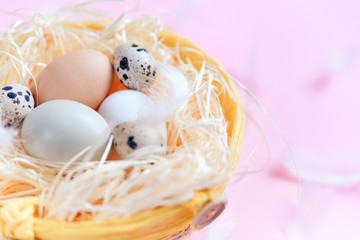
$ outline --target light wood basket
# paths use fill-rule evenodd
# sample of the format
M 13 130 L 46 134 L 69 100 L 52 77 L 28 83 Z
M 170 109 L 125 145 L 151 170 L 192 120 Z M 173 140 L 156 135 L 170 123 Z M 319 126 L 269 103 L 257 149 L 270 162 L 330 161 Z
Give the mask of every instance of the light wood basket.
M 44 240 L 142 240 L 147 239 L 152 240 L 175 239 L 180 238 L 187 229 L 191 229 L 193 220 L 204 206 L 219 198 L 225 190 L 227 183 L 207 189 L 196 192 L 191 200 L 177 205 L 165 206 L 135 214 L 130 216 L 99 221 L 64 222 L 53 220 L 45 220 L 37 216 L 37 208 L 39 201 L 39 197 L 24 197 L 20 199 L 12 200 L 3 205 L 0 205 L 0 232 L 5 238 L 31 240 L 35 239 Z M 231 152 L 231 166 L 233 170 L 236 166 L 239 156 L 242 144 L 245 119 L 240 97 L 236 88 L 232 80 L 216 60 L 189 40 L 172 32 L 164 30 L 159 36 L 159 40 L 171 48 L 179 48 L 184 50 L 180 52 L 180 57 L 184 60 L 190 60 L 199 71 L 203 63 L 204 57 L 214 66 L 217 67 L 225 78 L 232 94 L 224 90 L 220 96 L 220 101 L 223 108 L 228 127 L 227 131 L 228 135 L 228 141 Z M 202 57 L 194 51 L 186 50 L 187 47 L 202 52 Z M 88 25 L 85 27 L 94 28 L 98 28 L 102 26 Z

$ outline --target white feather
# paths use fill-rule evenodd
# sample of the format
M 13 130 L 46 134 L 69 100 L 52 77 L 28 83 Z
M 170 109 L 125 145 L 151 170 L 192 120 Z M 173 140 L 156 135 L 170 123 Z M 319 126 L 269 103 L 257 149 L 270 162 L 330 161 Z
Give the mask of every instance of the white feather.
M 171 89 L 169 89 L 169 92 L 170 96 L 168 96 L 172 103 L 176 105 L 178 105 L 173 107 L 177 107 L 182 104 L 183 104 L 183 102 L 186 98 L 189 91 L 189 88 L 188 81 L 185 77 L 178 69 L 173 66 L 169 64 L 158 62 L 158 66 L 161 73 L 169 81 Z
M 149 91 L 149 97 L 154 101 L 155 105 L 149 106 L 144 106 L 140 118 L 149 120 L 156 121 L 161 119 L 166 120 L 170 118 L 185 102 L 189 93 L 189 86 L 188 81 L 182 73 L 178 69 L 171 65 L 161 62 L 157 62 L 158 70 L 160 72 L 160 76 L 158 80 L 154 85 Z
M 18 131 L 15 129 L 11 127 L 5 127 L 6 124 L 5 123 L 3 120 L 3 113 L 1 103 L 0 104 L 0 149 L 7 148 L 11 148 L 13 145 L 15 139 L 18 134 Z

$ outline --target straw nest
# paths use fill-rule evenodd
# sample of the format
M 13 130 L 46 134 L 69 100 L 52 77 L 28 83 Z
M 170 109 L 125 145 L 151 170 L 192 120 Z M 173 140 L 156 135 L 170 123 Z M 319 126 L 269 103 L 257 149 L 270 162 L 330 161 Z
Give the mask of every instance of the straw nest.
M 67 224 L 76 223 L 95 224 L 90 226 L 110 226 L 109 219 L 132 220 L 134 230 L 140 226 L 134 227 L 136 215 L 139 223 L 148 216 L 158 216 L 158 221 L 167 221 L 173 217 L 173 227 L 169 226 L 164 238 L 160 237 L 154 233 L 162 228 L 152 230 L 155 235 L 148 233 L 149 239 L 164 239 L 175 232 L 180 232 L 187 228 L 197 211 L 206 203 L 219 196 L 224 190 L 238 159 L 241 145 L 244 120 L 242 105 L 232 81 L 215 60 L 195 45 L 180 36 L 163 29 L 158 19 L 152 16 L 130 17 L 124 12 L 118 19 L 111 19 L 102 15 L 100 20 L 96 17 L 87 15 L 81 20 L 72 21 L 61 16 L 72 14 L 78 16 L 81 8 L 60 10 L 51 16 L 36 11 L 32 17 L 19 20 L 0 35 L 0 86 L 16 83 L 27 85 L 36 78 L 48 63 L 62 55 L 75 50 L 84 48 L 100 50 L 111 59 L 115 48 L 122 43 L 129 42 L 138 44 L 149 50 L 156 60 L 173 65 L 181 71 L 188 80 L 191 91 L 186 101 L 167 121 L 168 135 L 168 150 L 166 156 L 160 156 L 155 154 L 135 155 L 128 159 L 101 162 L 97 161 L 75 161 L 65 164 L 56 163 L 31 157 L 24 151 L 18 129 L 0 127 L 0 218 L 3 223 L 0 230 L 4 235 L 16 237 L 15 230 L 7 230 L 9 220 L 18 221 L 15 217 L 8 214 L 16 208 L 18 212 L 13 214 L 23 214 L 32 220 L 21 225 L 21 231 L 30 230 L 29 237 L 42 238 L 34 232 L 44 230 L 39 222 L 48 221 L 47 231 L 51 230 L 50 224 L 61 223 Z M 114 82 L 113 91 L 118 86 Z M 68 236 L 62 239 L 72 239 Z M 108 239 L 102 235 L 101 239 Z

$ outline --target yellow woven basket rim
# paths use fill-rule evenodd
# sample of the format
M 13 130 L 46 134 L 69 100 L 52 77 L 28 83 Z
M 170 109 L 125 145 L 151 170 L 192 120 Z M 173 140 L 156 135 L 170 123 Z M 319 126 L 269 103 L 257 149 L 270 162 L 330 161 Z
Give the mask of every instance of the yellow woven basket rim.
M 195 193 L 193 199 L 182 204 L 161 207 L 147 211 L 141 212 L 130 216 L 100 221 L 64 222 L 53 220 L 44 220 L 36 216 L 37 205 L 39 201 L 39 197 L 25 197 L 18 200 L 14 200 L 4 205 L 0 206 L 0 231 L 5 237 L 15 239 L 74 240 L 132 240 L 149 239 L 154 240 L 169 239 L 170 237 L 179 235 L 191 226 L 191 222 L 204 205 L 219 197 L 226 188 L 227 183 L 208 189 L 203 190 Z M 225 78 L 230 89 L 233 95 L 232 96 L 226 91 L 222 92 L 220 96 L 220 101 L 224 111 L 225 117 L 228 123 L 228 140 L 232 155 L 230 160 L 232 169 L 235 168 L 240 154 L 243 138 L 245 118 L 241 100 L 236 87 L 230 77 L 223 69 L 220 64 L 207 53 L 187 39 L 170 31 L 164 30 L 159 34 L 159 40 L 169 47 L 180 49 L 180 57 L 184 60 L 190 60 L 199 71 L 203 63 L 204 57 L 212 65 L 217 67 Z M 98 29 L 102 29 L 104 25 L 90 24 L 86 22 L 82 22 L 74 26 Z M 194 49 L 200 51 L 201 55 L 188 49 Z

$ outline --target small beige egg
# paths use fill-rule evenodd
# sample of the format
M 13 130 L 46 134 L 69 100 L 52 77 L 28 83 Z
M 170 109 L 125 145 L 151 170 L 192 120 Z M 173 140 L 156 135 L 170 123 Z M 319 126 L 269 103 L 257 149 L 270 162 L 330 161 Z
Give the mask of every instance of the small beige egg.
M 75 101 L 84 104 L 93 109 L 96 110 L 107 95 L 111 87 L 113 79 L 113 69 L 109 58 L 101 52 L 89 49 L 83 49 L 68 53 L 56 59 L 46 66 L 36 79 L 38 84 L 38 104 L 57 99 L 65 99 Z
M 34 106 L 34 100 L 32 95 L 30 91 L 26 86 L 19 84 L 12 84 L 1 88 L 0 93 L 0 104 L 1 116 L 3 123 L 7 126 L 12 126 L 16 127 L 20 125 L 26 116 L 33 110 Z
M 125 43 L 117 47 L 114 53 L 114 62 L 113 64 L 116 75 L 120 82 L 130 89 L 139 90 L 144 90 L 148 88 L 154 81 L 156 77 L 156 62 L 153 56 L 146 49 L 134 44 L 129 43 Z
M 125 122 L 118 124 L 115 128 L 113 133 L 114 137 L 114 145 L 116 150 L 119 155 L 119 157 L 123 159 L 129 156 L 133 152 L 140 149 L 145 147 L 150 148 L 154 148 L 163 149 L 162 153 L 166 153 L 166 144 L 164 139 L 160 133 L 157 129 L 149 125 L 143 123 L 137 122 Z

